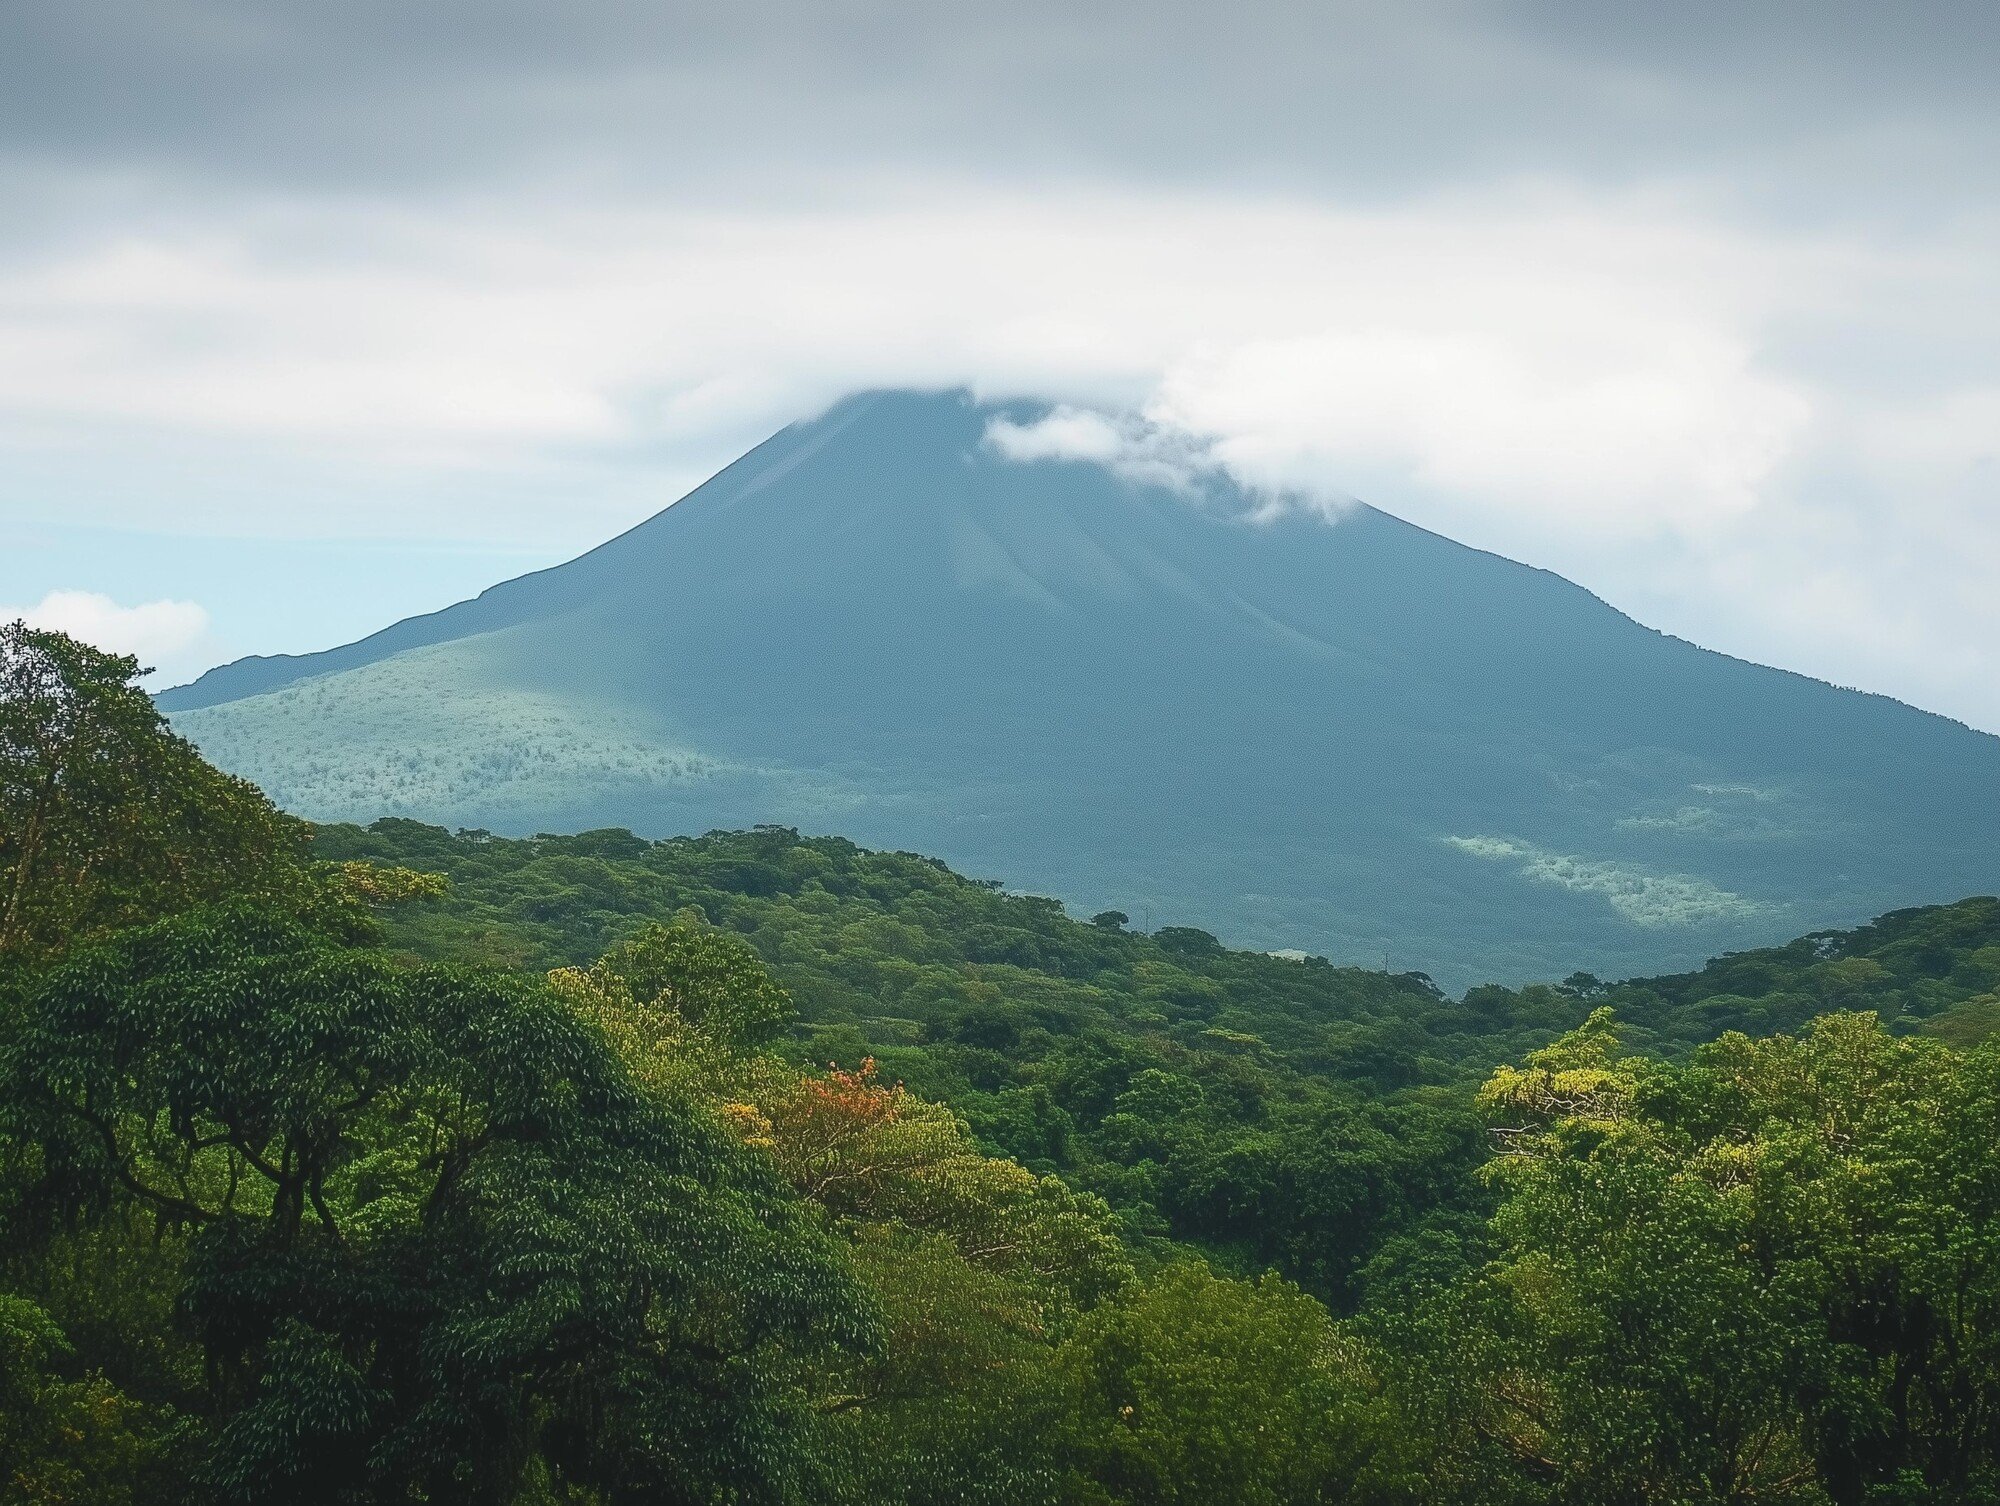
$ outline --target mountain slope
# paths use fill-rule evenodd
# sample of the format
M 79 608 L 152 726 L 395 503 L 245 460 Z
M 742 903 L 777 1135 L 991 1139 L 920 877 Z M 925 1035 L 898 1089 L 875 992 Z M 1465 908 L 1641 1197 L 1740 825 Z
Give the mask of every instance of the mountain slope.
M 262 782 L 283 804 L 323 820 L 392 813 L 513 832 L 621 824 L 653 835 L 772 821 L 920 851 L 1091 907 L 1116 902 L 1143 922 L 1203 924 L 1233 941 L 1429 971 L 1447 983 L 1566 970 L 1651 971 L 1906 905 L 2000 886 L 2000 740 L 1895 703 L 1727 658 L 1645 629 L 1560 577 L 1466 548 L 1371 509 L 1252 522 L 1248 500 L 1218 484 L 1192 498 L 1077 461 L 1010 462 L 982 442 L 995 411 L 953 393 L 864 395 L 778 435 L 667 511 L 583 557 L 321 656 L 241 661 L 160 698 L 178 726 L 220 764 Z

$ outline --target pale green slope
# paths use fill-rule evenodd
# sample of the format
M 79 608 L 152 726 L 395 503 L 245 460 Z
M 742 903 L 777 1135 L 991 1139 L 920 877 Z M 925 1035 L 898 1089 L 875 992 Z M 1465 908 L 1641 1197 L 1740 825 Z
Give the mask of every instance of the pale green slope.
M 621 789 L 656 792 L 743 771 L 672 740 L 644 713 L 579 694 L 509 685 L 491 634 L 407 651 L 348 672 L 308 678 L 260 696 L 179 713 L 173 724 L 215 762 L 259 784 L 282 806 L 318 820 L 368 820 L 384 814 L 473 818 L 507 825 L 535 821 L 552 809 L 616 798 Z

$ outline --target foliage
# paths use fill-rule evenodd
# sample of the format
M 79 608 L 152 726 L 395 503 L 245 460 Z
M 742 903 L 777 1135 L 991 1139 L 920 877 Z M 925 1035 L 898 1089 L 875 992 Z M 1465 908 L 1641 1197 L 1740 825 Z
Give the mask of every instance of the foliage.
M 171 1419 L 161 1410 L 136 1402 L 99 1374 L 66 1378 L 58 1367 L 74 1353 L 60 1327 L 32 1301 L 0 1292 L 0 1486 L 7 1501 L 36 1506 L 133 1506 L 158 1499 L 160 1465 L 171 1458 L 176 1440 Z
M 638 1093 L 597 1034 L 532 983 L 445 968 L 400 968 L 381 955 L 340 945 L 277 913 L 244 903 L 193 912 L 82 951 L 41 981 L 0 1060 L 18 1128 L 42 1158 L 41 1196 L 78 1213 L 130 1202 L 164 1231 L 191 1230 L 184 1304 L 206 1353 L 224 1423 L 211 1447 L 209 1478 L 226 1498 L 346 1501 L 368 1491 L 423 1489 L 431 1499 L 509 1499 L 535 1471 L 620 1498 L 633 1491 L 782 1493 L 790 1437 L 807 1425 L 788 1375 L 796 1352 L 867 1339 L 865 1304 L 831 1249 L 784 1201 L 777 1182 L 697 1105 Z
M 1468 1506 L 1987 1503 L 2000 1498 L 2000 912 L 1992 899 L 1905 913 L 1662 979 L 1439 993 L 1427 981 L 1234 952 L 1186 927 L 1138 934 L 1118 911 L 1084 922 L 919 859 L 771 829 L 650 845 L 619 831 L 514 843 L 398 822 L 319 831 L 314 864 L 256 793 L 205 770 L 130 698 L 133 666 L 24 629 L 9 639 L 7 860 L 18 912 L 0 996 L 0 1501 L 621 1506 L 652 1502 L 1059 1506 L 1432 1502 Z
M 1198 1241 L 1224 1263 L 1252 1271 L 1272 1261 L 1325 1296 L 1353 1301 L 1359 1270 L 1381 1243 L 1419 1222 L 1431 1200 L 1474 1201 L 1480 1129 L 1460 1096 L 1435 1091 L 1498 1059 L 1515 1020 L 1486 1043 L 1465 1031 L 1494 1025 L 1489 1012 L 1467 1012 L 1421 980 L 1226 950 L 1204 933 L 1170 928 L 1157 937 L 1067 918 L 1053 901 L 1006 894 L 913 855 L 877 853 L 776 828 L 649 844 L 620 831 L 520 842 L 385 819 L 369 829 L 319 828 L 314 847 L 324 857 L 430 867 L 451 877 L 448 898 L 405 907 L 386 921 L 390 943 L 419 956 L 477 955 L 519 966 L 553 966 L 600 1017 L 615 989 L 585 981 L 593 961 L 665 920 L 747 942 L 796 1005 L 796 1024 L 775 1043 L 798 1063 L 835 1061 L 847 1071 L 872 1058 L 916 1098 L 950 1105 L 982 1149 L 1106 1199 L 1131 1235 Z M 1531 1007 L 1554 1026 L 1581 1018 L 1583 1005 L 1537 998 Z M 685 1060 L 685 1041 L 659 1060 Z
M 1045 1303 L 1021 1274 L 968 1264 L 946 1238 L 891 1225 L 860 1225 L 853 1246 L 855 1266 L 882 1306 L 886 1340 L 839 1378 L 838 1394 L 847 1400 L 834 1419 L 829 1444 L 845 1494 L 831 1498 L 925 1506 L 1047 1506 L 1078 1495 L 1065 1444 L 1070 1401 L 1060 1375 Z
M 765 1043 L 792 1021 L 792 1001 L 770 976 L 753 949 L 737 937 L 702 924 L 698 915 L 679 917 L 673 925 L 649 924 L 605 954 L 593 969 L 601 978 L 614 979 L 656 1011 L 669 1011 L 687 1026 L 736 1051 Z
M 1671 1049 L 1695 1046 L 1733 1030 L 1752 1035 L 1798 1031 L 1819 1014 L 1846 1011 L 1871 1011 L 1893 1029 L 1933 1030 L 1966 1011 L 1990 1006 L 2000 988 L 2000 899 L 1982 896 L 1953 904 L 1893 912 L 1851 931 L 1820 931 L 1783 945 L 1724 956 L 1693 973 L 1593 988 L 1596 1000 L 1614 1009 L 1635 1045 Z
M 1499 1254 L 1477 1277 L 1379 1325 L 1405 1362 L 1412 1411 L 1430 1410 L 1447 1488 L 1473 1500 L 1724 1502 L 1991 1501 L 2000 1480 L 2000 1044 L 1961 1055 L 1931 1040 L 1892 1037 L 1872 1015 L 1824 1015 L 1799 1036 L 1725 1036 L 1682 1064 L 1617 1057 L 1604 1020 L 1560 1043 L 1526 1071 L 1497 1074 L 1484 1099 L 1516 1123 L 1491 1171 L 1505 1195 L 1492 1224 Z
M 774 1044 L 797 1062 L 876 1063 L 917 1097 L 950 1105 L 985 1149 L 1105 1198 L 1133 1240 L 1190 1242 L 1227 1267 L 1251 1274 L 1271 1264 L 1343 1310 L 1365 1302 L 1370 1281 L 1474 1245 L 1492 1196 L 1471 1175 L 1487 1152 L 1470 1093 L 1483 1073 L 1536 1051 L 1610 1006 L 1633 1045 L 1676 1056 L 1727 1028 L 1792 1029 L 1827 1007 L 1865 1003 L 1902 1028 L 1976 1033 L 2000 983 L 2000 901 L 1976 899 L 1719 960 L 1695 974 L 1609 985 L 1580 972 L 1559 985 L 1481 986 L 1452 1001 L 1422 979 L 1229 950 L 1187 927 L 1137 933 L 1117 911 L 1073 921 L 1052 900 L 1009 894 L 911 854 L 879 853 L 777 827 L 649 843 L 620 830 L 519 841 L 386 819 L 369 828 L 319 827 L 318 853 L 431 869 L 451 876 L 449 897 L 403 907 L 385 922 L 390 944 L 420 957 L 479 956 L 517 966 L 582 966 L 648 925 L 695 914 L 753 947 L 796 1006 L 796 1021 Z
M 1197 1262 L 1169 1266 L 1143 1286 L 1091 1314 L 1064 1347 L 1078 1463 L 1115 1499 L 1157 1506 L 1281 1506 L 1285 1503 L 1385 1499 L 1396 1481 L 1387 1420 L 1378 1411 L 1364 1350 L 1338 1331 L 1320 1303 L 1273 1275 L 1252 1284 L 1221 1279 Z
M 147 920 L 189 904 L 230 894 L 270 890 L 295 875 L 305 833 L 300 824 L 278 813 L 255 787 L 211 768 L 185 741 L 171 734 L 145 694 L 129 683 L 139 670 L 135 659 L 102 653 L 59 633 L 33 630 L 18 622 L 0 625 L 0 966 L 39 959 L 80 937 Z
M 872 1059 L 858 1069 L 767 1080 L 737 1118 L 754 1143 L 767 1144 L 781 1170 L 804 1197 L 850 1219 L 942 1235 L 962 1260 L 976 1267 L 1020 1274 L 1029 1278 L 1043 1308 L 1063 1312 L 1085 1308 L 1128 1281 L 1131 1269 L 1102 1200 L 1070 1189 L 1057 1176 L 1036 1175 L 1012 1161 L 982 1154 L 964 1124 L 950 1109 L 876 1082 Z

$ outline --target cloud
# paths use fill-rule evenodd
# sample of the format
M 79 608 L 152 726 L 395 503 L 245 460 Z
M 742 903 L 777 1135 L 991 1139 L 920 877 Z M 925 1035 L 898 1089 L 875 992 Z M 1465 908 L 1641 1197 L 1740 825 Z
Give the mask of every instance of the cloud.
M 1775 473 L 1802 442 L 1814 413 L 1806 389 L 1756 370 L 1749 345 L 1726 330 L 1628 309 L 1568 307 L 1540 297 L 1537 333 L 1508 326 L 1507 315 L 1538 289 L 1520 283 L 1494 289 L 1495 302 L 1479 317 L 1462 310 L 1433 328 L 1413 312 L 1392 309 L 1393 288 L 1371 288 L 1376 321 L 1308 336 L 1202 343 L 1168 366 L 1140 415 L 1101 413 L 1066 405 L 1030 425 L 996 419 L 987 441 L 1012 460 L 1063 459 L 1095 462 L 1126 476 L 1190 490 L 1203 475 L 1224 474 L 1255 493 L 1325 510 L 1343 505 L 1363 482 L 1464 497 L 1567 534 L 1646 538 L 1669 532 L 1700 535 L 1754 510 Z
M 1798 436 L 1811 403 L 1803 382 L 1754 368 L 1765 292 L 1775 283 L 1820 283 L 1812 248 L 1691 223 L 1683 206 L 1479 194 L 1367 209 L 1245 199 L 1002 193 L 943 184 L 828 208 L 696 213 L 499 205 L 382 218 L 359 249 L 348 213 L 295 207 L 278 223 L 247 213 L 201 230 L 84 243 L 15 267 L 0 292 L 0 438 L 37 451 L 94 444 L 105 431 L 287 451 L 317 463 L 495 471 L 551 462 L 565 466 L 660 444 L 739 443 L 861 385 L 958 382 L 1144 412 L 1145 426 L 1065 434 L 1068 445 L 1117 446 L 1121 465 L 1226 466 L 1249 481 L 1343 495 L 1383 476 L 1613 533 L 1740 509 Z M 400 494 L 363 526 L 393 526 L 410 511 Z
M 646 193 L 807 196 L 841 173 L 918 176 L 967 171 L 996 184 L 1092 179 L 1172 189 L 1223 184 L 1357 198 L 1438 190 L 1529 168 L 1602 186 L 1659 178 L 1708 178 L 1730 199 L 1809 216 L 1829 201 L 1862 214 L 1936 207 L 1941 179 L 1991 191 L 1999 157 L 1990 89 L 2000 25 L 1984 0 L 1926 0 L 1921 23 L 1868 0 L 1822 0 L 1810 12 L 1700 0 L 1668 7 L 1607 6 L 1587 0 L 1442 0 L 1392 7 L 1366 0 L 1242 0 L 1225 8 L 1200 0 L 1018 0 L 1006 6 L 941 6 L 914 0 L 745 0 L 725 8 L 679 0 L 610 0 L 560 9 L 519 0 L 435 0 L 418 11 L 379 0 L 101 0 L 90 8 L 28 0 L 11 8 L 0 63 L 0 139 L 39 159 L 177 174 L 198 191 L 218 186 L 374 198 L 540 176 Z
M 60 631 L 108 652 L 136 655 L 145 669 L 178 660 L 201 642 L 209 627 L 209 613 L 196 602 L 161 600 L 125 607 L 104 595 L 85 591 L 51 590 L 34 606 L 0 609 L 0 620 L 24 620 L 33 628 Z
M 1142 437 L 1109 415 L 1062 404 L 1043 417 L 1023 425 L 1004 417 L 991 420 L 985 432 L 984 441 L 1003 457 L 1021 463 L 1052 459 L 1115 466 L 1126 460 L 1140 445 Z
M 1455 537 L 1563 571 L 1651 624 L 1729 651 L 1890 692 L 2000 728 L 2000 513 L 1993 448 L 2000 341 L 2000 7 L 1936 0 L 1918 27 L 1879 3 L 1826 0 L 1811 15 L 1705 0 L 1665 8 L 1476 0 L 1387 7 L 1364 0 L 1114 0 L 979 7 L 757 0 L 730 7 L 620 0 L 562 10 L 518 0 L 313 5 L 301 0 L 29 0 L 9 14 L 0 90 L 0 520 L 94 528 L 451 542 L 574 553 L 656 509 L 773 429 L 861 386 L 958 384 L 1069 405 L 1057 428 L 995 442 L 1180 481 L 1220 468 L 1266 495 L 1364 499 Z
M 1605 321 L 1585 338 L 1522 339 L 1490 328 L 1428 329 L 1407 324 L 1258 341 L 1198 353 L 1170 368 L 1149 411 L 1191 431 L 1215 435 L 1214 460 L 1249 482 L 1308 491 L 1354 488 L 1362 478 L 1387 477 L 1422 490 L 1479 498 L 1482 506 L 1536 517 L 1571 534 L 1653 535 L 1664 531 L 1700 532 L 1754 509 L 1764 487 L 1796 447 L 1812 415 L 1811 400 L 1798 386 L 1754 371 L 1748 346 L 1719 329 L 1649 327 L 1649 320 Z
M 1205 478 L 1220 478 L 1226 471 L 1211 442 L 1177 427 L 1150 421 L 1140 415 L 1107 413 L 1060 404 L 1044 416 L 1023 425 L 1003 416 L 989 422 L 983 441 L 1003 457 L 1021 464 L 1050 460 L 1097 464 L 1134 483 L 1157 486 L 1192 495 Z

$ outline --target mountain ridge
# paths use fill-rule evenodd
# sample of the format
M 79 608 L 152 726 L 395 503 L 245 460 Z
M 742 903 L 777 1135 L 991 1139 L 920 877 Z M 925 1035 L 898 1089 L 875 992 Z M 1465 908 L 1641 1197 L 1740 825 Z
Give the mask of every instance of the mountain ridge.
M 994 419 L 1030 422 L 1046 409 L 939 393 L 873 392 L 780 432 L 679 501 L 585 554 L 320 655 L 238 662 L 158 699 L 203 750 L 313 817 L 360 820 L 387 813 L 512 831 L 620 824 L 655 835 L 772 820 L 937 856 L 1084 903 L 1138 901 L 1241 941 L 1352 955 L 1396 954 L 1446 979 L 1529 976 L 1575 953 L 1610 971 L 1645 971 L 1914 903 L 1994 888 L 2000 739 L 1898 701 L 1719 654 L 1639 623 L 1575 582 L 1357 505 L 1332 521 L 1295 512 L 1251 522 L 1259 501 L 1219 477 L 1176 491 L 1083 460 L 1009 460 L 984 441 Z
M 167 712 L 187 710 L 266 691 L 311 674 L 331 672 L 367 660 L 361 651 L 394 641 L 397 649 L 420 646 L 435 639 L 398 640 L 398 636 L 492 599 L 508 590 L 581 564 L 657 523 L 667 511 L 693 500 L 750 461 L 766 446 L 816 422 L 800 419 L 724 467 L 685 495 L 577 556 L 494 584 L 465 600 L 403 618 L 347 644 L 295 654 L 249 655 L 205 670 L 193 680 L 155 692 L 154 702 Z M 1584 596 L 1633 625 L 1668 641 L 1766 672 L 1890 704 L 2000 742 L 2000 735 L 1890 693 L 1842 683 L 1709 646 L 1642 621 L 1593 589 L 1554 570 L 1498 551 L 1471 545 L 1357 499 L 1348 508 L 1392 518 L 1400 526 L 1466 552 L 1539 577 Z M 947 387 L 930 389 L 870 389 L 842 399 L 828 411 L 862 403 L 913 395 L 972 403 L 966 388 Z M 1044 406 L 1026 400 L 982 406 L 1017 412 Z M 325 661 L 326 669 L 305 669 Z

